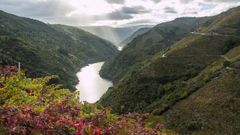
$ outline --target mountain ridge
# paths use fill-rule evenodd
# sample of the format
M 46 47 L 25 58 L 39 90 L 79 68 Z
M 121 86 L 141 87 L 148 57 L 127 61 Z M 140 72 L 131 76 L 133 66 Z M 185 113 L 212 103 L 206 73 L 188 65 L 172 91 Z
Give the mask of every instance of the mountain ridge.
M 142 28 L 152 27 L 152 25 L 138 25 L 140 26 L 135 26 L 121 27 L 117 27 L 103 26 L 86 26 L 80 27 L 80 28 L 93 34 L 100 37 L 113 43 L 114 45 L 119 46 L 120 41 L 121 42 L 130 36 L 139 29 Z
M 119 44 L 118 46 L 123 47 L 127 46 L 133 39 L 134 41 L 134 37 L 135 39 L 136 37 L 145 33 L 149 30 L 151 29 L 149 28 L 141 28 L 139 29 L 130 36 L 129 37 L 125 39 L 120 43 Z
M 116 79 L 114 87 L 110 88 L 98 103 L 105 106 L 111 106 L 116 113 L 133 112 L 150 113 L 163 116 L 166 121 L 166 125 L 177 131 L 181 134 L 207 134 L 211 133 L 228 134 L 237 134 L 239 130 L 235 120 L 239 118 L 238 112 L 239 104 L 239 85 L 238 81 L 240 78 L 239 70 L 240 52 L 239 48 L 240 44 L 239 31 L 240 27 L 239 15 L 240 17 L 240 6 L 213 17 L 208 17 L 203 20 L 198 21 L 194 31 L 190 31 L 187 35 L 182 37 L 175 42 L 170 44 L 167 48 L 161 49 L 152 56 L 146 57 L 133 65 L 127 62 L 131 57 L 132 53 L 127 53 L 131 48 L 128 47 L 135 42 L 140 42 L 143 35 L 135 39 L 132 43 L 116 56 L 115 60 L 111 60 L 109 65 L 104 70 L 108 71 L 112 69 L 116 72 L 109 71 L 114 75 L 120 70 L 116 68 L 126 63 L 116 62 L 121 55 L 130 68 L 127 69 L 120 77 Z M 229 90 L 226 97 L 219 93 L 219 97 L 213 94 L 207 95 L 208 88 L 210 92 L 217 91 L 221 93 Z M 140 50 L 146 46 L 141 44 L 135 44 Z M 196 102 L 195 99 L 196 95 L 203 100 Z M 225 106 L 221 106 L 220 99 L 224 101 Z M 192 34 L 195 31 L 207 34 Z M 209 108 L 204 107 L 206 99 L 206 104 Z M 138 55 L 136 59 L 143 55 Z M 227 112 L 228 108 L 233 108 Z M 223 125 L 214 125 L 219 123 Z M 136 48 L 132 50 L 138 51 Z M 231 114 L 231 118 L 227 116 Z M 226 120 L 230 122 L 225 123 Z M 160 43 L 156 45 L 162 45 Z M 211 122 L 207 122 L 211 119 Z M 222 30 L 224 29 L 226 33 Z
M 15 65 L 21 61 L 22 67 L 30 71 L 28 75 L 32 77 L 40 77 L 44 75 L 58 75 L 60 83 L 69 88 L 74 89 L 75 85 L 76 85 L 78 80 L 75 74 L 81 67 L 87 64 L 91 63 L 105 60 L 113 56 L 118 52 L 116 47 L 115 47 L 110 43 L 94 35 L 74 27 L 67 26 L 63 25 L 54 25 L 46 24 L 42 22 L 24 17 L 20 17 L 1 11 L 0 14 L 0 37 L 1 35 L 0 48 L 1 54 L 0 61 L 1 65 Z M 36 57 L 32 58 L 28 53 L 33 53 Z M 11 47 L 16 47 L 17 51 L 13 52 Z
M 194 31 L 197 25 L 197 20 L 199 19 L 192 17 L 187 18 L 177 19 L 173 21 L 168 22 L 157 25 L 151 29 L 151 30 L 146 33 L 135 38 L 132 42 L 128 44 L 128 46 L 124 48 L 125 49 L 118 54 L 115 58 L 106 62 L 103 66 L 102 70 L 100 71 L 100 75 L 105 78 L 113 80 L 115 82 L 119 80 L 120 80 L 131 66 L 146 59 L 150 58 L 155 54 L 162 50 L 166 49 L 172 45 L 175 42 L 179 40 L 184 36 L 189 35 L 190 32 Z M 111 66 L 108 65 L 113 65 Z

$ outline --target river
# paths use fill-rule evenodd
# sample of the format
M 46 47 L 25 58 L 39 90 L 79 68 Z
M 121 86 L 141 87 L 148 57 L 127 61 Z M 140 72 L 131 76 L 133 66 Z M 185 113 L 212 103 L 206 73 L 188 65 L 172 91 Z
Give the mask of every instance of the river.
M 104 62 L 101 62 L 97 63 L 91 64 L 82 68 L 80 72 L 77 73 L 77 76 L 79 80 L 79 84 L 76 87 L 79 92 L 80 90 L 80 101 L 86 101 L 90 103 L 94 103 L 98 101 L 101 97 L 108 89 L 109 87 L 113 86 L 112 82 L 108 80 L 104 79 L 100 77 L 99 72 Z

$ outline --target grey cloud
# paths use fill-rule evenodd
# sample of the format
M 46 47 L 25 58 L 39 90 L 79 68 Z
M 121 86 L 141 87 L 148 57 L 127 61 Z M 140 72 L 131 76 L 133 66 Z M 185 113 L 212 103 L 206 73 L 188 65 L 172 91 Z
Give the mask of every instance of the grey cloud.
M 226 2 L 224 3 L 233 2 L 239 2 L 239 0 L 204 0 L 207 2 Z
M 165 13 L 177 14 L 178 13 L 174 8 L 170 7 L 165 7 L 164 9 Z
M 137 6 L 135 7 L 124 7 L 119 10 L 115 11 L 111 13 L 107 14 L 108 19 L 114 20 L 118 20 L 131 19 L 135 17 L 133 15 L 137 14 L 148 13 L 150 12 L 150 11 L 146 9 L 142 6 Z
M 202 8 L 200 9 L 201 11 L 205 10 L 209 10 L 214 9 L 217 5 L 218 4 L 206 3 L 198 3 L 198 5 Z
M 76 13 L 77 14 L 73 14 L 70 16 L 57 16 L 42 18 L 47 22 L 48 22 L 56 24 L 56 23 L 71 25 L 88 25 L 94 23 L 98 22 L 96 21 L 110 20 L 114 20 L 114 18 L 112 18 L 107 15 L 92 15 L 92 16 Z
M 72 11 L 73 11 L 73 7 L 70 7 L 72 6 L 65 4 L 67 3 L 62 3 L 56 0 L 51 0 L 53 1 L 45 1 L 44 3 L 44 1 L 40 3 L 38 3 L 30 7 L 25 8 L 29 11 L 33 11 L 28 13 L 30 13 L 30 15 L 40 17 L 51 16 L 62 15 L 60 16 L 64 15 L 63 16 L 68 13 Z
M 193 1 L 195 0 L 180 0 L 180 2 L 186 4 L 184 3 L 188 3 Z
M 155 3 L 158 3 L 162 1 L 160 0 L 151 0 Z
M 138 6 L 134 7 L 124 7 L 121 9 L 121 13 L 122 12 L 126 14 L 136 14 L 145 13 L 149 13 L 150 11 L 146 9 L 142 6 Z
M 4 1 L 0 1 L 0 8 L 7 11 L 10 11 L 19 15 L 30 17 L 38 18 L 54 16 L 61 16 L 66 14 L 74 10 L 70 5 L 65 2 L 64 2 L 57 0 L 39 1 L 21 0 L 17 1 L 11 0 L 6 1 L 2 0 Z
M 131 22 L 136 24 L 147 23 L 153 23 L 165 21 L 172 19 L 174 16 L 189 15 L 201 15 L 201 11 L 211 10 L 220 5 L 223 4 L 227 7 L 230 5 L 234 5 L 234 2 L 240 2 L 240 0 L 174 0 L 176 4 L 176 1 L 180 1 L 182 5 L 188 3 L 190 7 L 192 2 L 197 2 L 200 8 L 194 9 L 188 9 L 190 10 L 184 9 L 184 13 L 178 12 L 176 5 L 173 5 L 175 8 L 171 7 L 171 5 L 167 5 L 170 7 L 165 7 L 163 11 L 166 13 L 162 13 L 160 8 L 155 12 L 159 11 L 156 15 L 154 10 L 152 13 L 151 7 L 147 8 L 148 9 L 144 8 L 144 5 L 135 7 L 124 7 L 125 1 L 127 0 L 104 0 L 111 4 L 123 4 L 117 6 L 123 6 L 122 8 L 118 10 L 113 12 L 100 15 L 89 15 L 79 14 L 71 11 L 76 11 L 76 9 L 69 4 L 71 3 L 67 0 L 0 0 L 0 9 L 5 11 L 11 13 L 22 16 L 41 20 L 46 22 L 53 23 L 59 23 L 73 25 L 85 24 L 84 25 L 94 24 L 99 21 L 112 21 L 116 20 L 116 22 L 123 20 L 127 20 L 127 22 Z M 147 20 L 134 21 L 136 15 L 140 14 L 144 14 L 149 12 L 149 15 L 154 17 L 154 19 Z M 159 3 L 168 0 L 148 0 L 155 3 Z M 65 16 L 70 13 L 75 13 L 70 16 Z M 138 0 L 136 0 L 137 4 Z M 147 0 L 143 0 L 143 1 L 147 1 Z
M 125 0 L 107 0 L 105 1 L 111 4 L 124 4 L 125 2 Z
M 110 13 L 106 16 L 108 16 L 108 19 L 115 20 L 120 20 L 131 19 L 134 17 L 132 15 L 124 13 L 120 11 L 117 11 Z
M 49 0 L 43 1 L 23 0 L 17 0 L 19 1 L 13 0 L 0 0 L 0 9 L 1 9 L 7 12 L 26 17 L 34 18 L 35 19 L 39 19 L 45 22 L 52 23 L 65 24 L 70 25 L 89 24 L 94 23 L 99 20 L 105 20 L 108 18 L 104 15 L 98 16 L 90 16 L 79 14 L 74 14 L 71 16 L 65 16 L 69 13 L 70 13 L 75 10 L 69 3 L 68 1 L 60 0 Z

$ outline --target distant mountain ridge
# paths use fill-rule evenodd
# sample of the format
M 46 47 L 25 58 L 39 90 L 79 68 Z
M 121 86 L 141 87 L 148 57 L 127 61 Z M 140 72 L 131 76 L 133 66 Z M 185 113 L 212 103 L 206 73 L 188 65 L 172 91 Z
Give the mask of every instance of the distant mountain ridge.
M 152 28 L 141 28 L 135 32 L 129 37 L 122 41 L 118 46 L 123 47 L 124 47 L 128 44 L 133 40 L 135 39 L 133 38 L 137 38 L 136 37 L 141 35 L 145 33 L 151 29 Z
M 19 62 L 21 62 L 23 69 L 27 69 L 29 71 L 26 73 L 32 77 L 36 77 L 48 75 L 58 75 L 60 83 L 69 88 L 75 89 L 74 87 L 77 83 L 77 78 L 75 74 L 81 67 L 87 64 L 100 61 L 103 61 L 113 56 L 118 52 L 116 47 L 114 47 L 111 43 L 96 36 L 90 33 L 75 27 L 60 25 L 55 25 L 45 24 L 45 23 L 27 18 L 20 17 L 0 11 L 0 65 L 15 65 Z
M 79 27 L 82 29 L 100 37 L 111 42 L 115 45 L 117 46 L 124 40 L 129 37 L 135 32 L 139 29 L 144 28 L 154 27 L 150 25 L 140 25 L 138 26 L 120 27 L 115 27 L 117 28 L 106 26 L 87 26 Z

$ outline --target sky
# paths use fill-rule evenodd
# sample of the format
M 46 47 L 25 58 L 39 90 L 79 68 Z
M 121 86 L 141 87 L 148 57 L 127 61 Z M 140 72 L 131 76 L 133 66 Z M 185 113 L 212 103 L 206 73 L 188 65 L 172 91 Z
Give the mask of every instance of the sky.
M 231 8 L 240 5 L 240 0 L 0 0 L 0 10 L 10 13 L 43 21 L 47 23 L 56 24 L 63 24 L 77 26 L 107 26 L 120 27 L 138 25 L 154 25 L 163 22 L 169 21 L 179 17 L 193 17 L 210 16 L 218 14 Z

